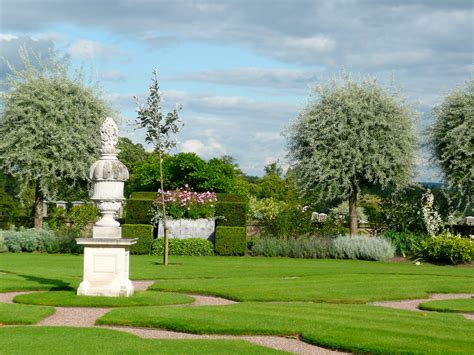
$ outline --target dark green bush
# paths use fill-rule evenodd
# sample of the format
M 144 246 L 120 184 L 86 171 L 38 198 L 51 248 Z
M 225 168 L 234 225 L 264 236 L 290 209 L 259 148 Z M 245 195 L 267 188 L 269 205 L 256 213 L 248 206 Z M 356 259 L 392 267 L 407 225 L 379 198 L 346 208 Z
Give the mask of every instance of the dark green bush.
M 389 231 L 384 233 L 383 237 L 388 240 L 393 244 L 396 249 L 396 253 L 401 255 L 405 257 L 412 256 L 416 256 L 420 253 L 421 247 L 421 241 L 431 237 L 425 234 L 418 234 L 406 232 L 401 232 Z
M 240 202 L 218 202 L 216 205 L 216 209 L 215 214 L 217 218 L 216 222 L 218 226 L 223 226 L 242 227 L 246 226 L 247 204 Z
M 134 192 L 130 195 L 130 199 L 147 200 L 155 200 L 157 197 L 157 193 L 156 191 L 150 192 L 144 191 L 146 192 Z
M 210 256 L 214 255 L 214 248 L 212 243 L 205 239 L 199 238 L 188 238 L 184 239 L 174 238 L 169 238 L 169 255 L 201 256 Z M 152 255 L 163 255 L 164 243 L 164 238 L 159 238 L 154 240 L 152 246 Z
M 474 243 L 469 239 L 454 235 L 443 234 L 438 236 L 425 239 L 421 241 L 421 252 L 425 260 L 429 260 L 453 263 L 451 264 L 470 263 L 474 258 Z
M 246 227 L 239 227 L 220 226 L 216 227 L 215 240 L 215 251 L 220 255 L 244 255 L 246 250 Z
M 148 199 L 135 199 L 131 198 L 126 201 L 125 212 L 125 216 L 126 224 L 151 224 L 151 217 L 150 212 L 152 209 L 154 200 Z
M 247 202 L 247 198 L 245 196 L 241 195 L 224 193 L 217 193 L 217 201 L 220 202 L 238 202 L 243 203 Z
M 138 238 L 138 242 L 130 247 L 130 253 L 135 254 L 147 255 L 151 253 L 151 249 L 153 240 L 153 226 L 144 224 L 123 224 L 122 227 L 122 238 Z

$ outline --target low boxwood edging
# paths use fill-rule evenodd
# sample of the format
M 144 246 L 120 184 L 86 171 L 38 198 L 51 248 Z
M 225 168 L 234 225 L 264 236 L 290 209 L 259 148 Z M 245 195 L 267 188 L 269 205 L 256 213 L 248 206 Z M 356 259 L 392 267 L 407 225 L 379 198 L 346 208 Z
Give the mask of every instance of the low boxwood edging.
M 177 238 L 169 238 L 169 255 L 196 256 L 210 256 L 214 255 L 214 248 L 213 244 L 209 241 L 205 239 L 199 238 L 187 238 L 183 239 Z M 158 238 L 153 241 L 152 246 L 152 255 L 163 255 L 164 245 L 164 238 Z

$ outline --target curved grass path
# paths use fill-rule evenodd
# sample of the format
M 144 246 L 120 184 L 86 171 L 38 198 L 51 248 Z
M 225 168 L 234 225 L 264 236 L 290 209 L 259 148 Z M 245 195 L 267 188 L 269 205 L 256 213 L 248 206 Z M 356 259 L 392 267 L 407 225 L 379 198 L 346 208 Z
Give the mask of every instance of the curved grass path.
M 470 316 L 469 320 L 470 319 L 474 319 L 474 298 L 470 297 L 471 298 L 461 299 L 437 300 L 433 301 L 425 302 L 419 305 L 418 308 L 429 311 L 447 312 L 464 313 L 465 316 Z

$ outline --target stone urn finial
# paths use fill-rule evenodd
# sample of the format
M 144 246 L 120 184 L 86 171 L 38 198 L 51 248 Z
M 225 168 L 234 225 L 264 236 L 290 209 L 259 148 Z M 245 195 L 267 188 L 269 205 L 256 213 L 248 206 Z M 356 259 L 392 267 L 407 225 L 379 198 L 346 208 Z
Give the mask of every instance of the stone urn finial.
M 102 146 L 100 159 L 93 164 L 90 169 L 90 178 L 93 184 L 93 194 L 91 198 L 94 202 L 102 215 L 101 219 L 95 225 L 93 231 L 93 238 L 121 238 L 121 232 L 120 225 L 114 218 L 121 206 L 124 200 L 123 189 L 124 191 L 124 182 L 130 177 L 126 166 L 117 159 L 119 151 L 116 147 L 118 143 L 118 129 L 116 124 L 111 117 L 107 117 L 101 127 L 100 133 Z

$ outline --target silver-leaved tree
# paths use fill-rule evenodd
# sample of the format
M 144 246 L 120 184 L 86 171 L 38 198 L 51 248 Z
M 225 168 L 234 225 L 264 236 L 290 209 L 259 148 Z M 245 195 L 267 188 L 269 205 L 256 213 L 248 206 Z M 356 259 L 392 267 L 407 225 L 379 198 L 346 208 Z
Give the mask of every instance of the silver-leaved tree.
M 47 58 L 31 60 L 25 51 L 21 51 L 24 68 L 20 70 L 10 67 L 11 72 L 6 79 L 8 91 L 3 94 L 0 115 L 0 168 L 6 173 L 11 175 L 20 182 L 24 190 L 31 185 L 35 186 L 34 222 L 36 229 L 42 228 L 43 219 L 42 208 L 44 198 L 54 198 L 58 184 L 66 180 L 71 183 L 87 179 L 88 169 L 99 154 L 100 137 L 99 132 L 101 123 L 110 111 L 105 103 L 97 95 L 95 88 L 85 85 L 80 73 L 69 75 L 69 66 L 67 61 L 52 52 Z
M 309 195 L 317 190 L 320 199 L 348 199 L 350 212 L 350 226 L 351 236 L 356 235 L 358 227 L 357 214 L 358 195 L 363 187 L 377 185 L 383 188 L 405 186 L 411 182 L 413 172 L 415 141 L 413 125 L 415 114 L 396 92 L 386 92 L 373 78 L 366 78 L 358 82 L 353 80 L 347 75 L 340 80 L 317 86 L 314 90 L 313 99 L 302 112 L 290 128 L 288 136 L 289 156 L 294 166 L 297 185 L 301 193 Z
M 177 107 L 173 110 L 165 115 L 163 115 L 161 105 L 161 99 L 156 69 L 152 70 L 152 82 L 149 88 L 149 95 L 145 104 L 141 104 L 136 95 L 134 98 L 138 106 L 136 123 L 139 128 L 143 128 L 146 132 L 145 141 L 153 145 L 155 150 L 159 155 L 160 188 L 161 210 L 161 219 L 163 224 L 164 242 L 163 264 L 168 265 L 168 246 L 167 223 L 165 198 L 163 172 L 163 161 L 164 157 L 172 148 L 176 146 L 176 140 L 172 137 L 181 130 L 182 125 L 178 114 L 182 107 Z
M 450 196 L 455 208 L 461 208 L 472 211 L 474 198 L 474 78 L 471 78 L 464 89 L 455 90 L 449 94 L 439 106 L 434 109 L 435 122 L 430 131 L 430 137 L 431 149 L 434 160 L 440 167 L 449 188 Z

